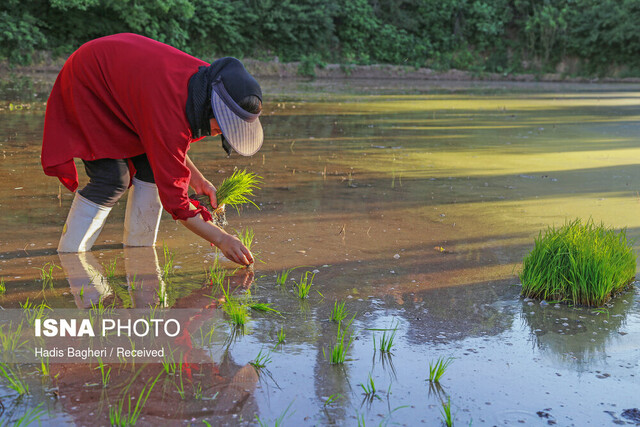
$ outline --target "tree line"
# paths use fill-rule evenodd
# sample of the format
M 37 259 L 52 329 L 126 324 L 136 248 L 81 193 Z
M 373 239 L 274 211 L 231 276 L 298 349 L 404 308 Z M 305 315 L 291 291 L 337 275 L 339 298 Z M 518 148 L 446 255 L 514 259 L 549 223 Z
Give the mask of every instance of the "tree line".
M 640 75 L 640 32 L 636 30 L 640 17 L 640 1 L 636 0 L 4 0 L 0 6 L 0 56 L 16 64 L 29 64 L 37 51 L 47 51 L 57 55 L 69 54 L 84 42 L 105 35 L 121 32 L 135 32 L 172 45 L 204 59 L 228 55 L 266 59 L 277 57 L 283 62 L 296 61 L 314 65 L 329 62 L 348 64 L 388 63 L 440 69 L 454 68 L 482 72 L 555 71 L 559 64 L 571 64 L 573 73 L 588 75 L 605 74 Z

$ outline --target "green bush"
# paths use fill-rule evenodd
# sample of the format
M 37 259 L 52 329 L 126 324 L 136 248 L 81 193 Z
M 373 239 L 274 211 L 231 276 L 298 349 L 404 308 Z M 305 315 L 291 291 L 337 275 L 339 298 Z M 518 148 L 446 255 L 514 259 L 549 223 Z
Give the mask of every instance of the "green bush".
M 580 305 L 593 306 L 600 306 L 607 302 L 613 295 L 625 289 L 634 278 L 636 269 L 636 258 L 631 246 L 627 239 L 625 229 L 617 233 L 601 224 L 596 226 L 591 220 L 584 224 L 577 219 L 557 229 L 550 227 L 544 234 L 540 233 L 531 252 L 524 259 L 522 272 L 519 276 L 523 286 L 522 295 L 531 298 L 567 302 Z
M 301 59 L 300 64 L 297 70 L 298 75 L 306 77 L 316 78 L 316 67 L 323 69 L 327 64 L 316 54 L 311 55 L 304 55 Z
M 6 0 L 0 3 L 0 57 L 15 63 L 30 63 L 34 50 L 45 50 L 57 54 L 68 54 L 85 42 L 101 36 L 122 32 L 134 32 L 172 45 L 204 59 L 231 55 L 267 59 L 276 56 L 286 62 L 317 56 L 322 60 L 340 63 L 368 64 L 374 62 L 420 66 L 427 64 L 440 68 L 454 67 L 469 70 L 506 72 L 520 69 L 523 60 L 535 71 L 554 71 L 559 63 L 569 58 L 583 74 L 610 74 L 615 71 L 630 76 L 640 73 L 640 32 L 636 30 L 640 17 L 640 2 L 635 0 L 466 0 L 203 0 Z

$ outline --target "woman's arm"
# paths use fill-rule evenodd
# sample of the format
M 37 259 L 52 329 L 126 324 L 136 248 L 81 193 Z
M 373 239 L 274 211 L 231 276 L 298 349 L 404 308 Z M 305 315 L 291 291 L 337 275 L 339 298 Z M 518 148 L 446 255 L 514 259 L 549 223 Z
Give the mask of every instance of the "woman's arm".
M 200 215 L 199 215 L 180 221 L 184 226 L 194 233 L 218 247 L 228 259 L 242 265 L 249 265 L 255 261 L 251 253 L 241 242 L 238 238 L 227 233 L 210 222 L 205 221 Z M 196 208 L 192 205 L 190 205 L 193 211 Z
M 194 190 L 198 194 L 204 194 L 209 196 L 212 208 L 217 208 L 216 189 L 211 182 L 207 180 L 190 159 L 188 155 L 186 155 L 185 160 L 186 160 L 185 164 L 191 173 L 190 185 Z

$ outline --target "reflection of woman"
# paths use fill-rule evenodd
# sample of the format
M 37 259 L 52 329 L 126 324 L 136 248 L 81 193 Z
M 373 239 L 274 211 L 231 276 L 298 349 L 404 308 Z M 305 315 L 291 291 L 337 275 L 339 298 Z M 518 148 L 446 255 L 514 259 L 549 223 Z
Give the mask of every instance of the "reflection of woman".
M 102 228 L 111 208 L 131 184 L 125 219 L 124 244 L 128 246 L 154 246 L 162 207 L 191 231 L 219 247 L 228 259 L 244 265 L 254 262 L 251 253 L 239 240 L 214 225 L 206 208 L 188 198 L 188 187 L 209 196 L 212 206 L 216 207 L 216 189 L 200 172 L 187 156 L 189 145 L 205 136 L 222 134 L 223 146 L 228 153 L 232 149 L 242 155 L 251 155 L 258 151 L 264 139 L 258 117 L 263 106 L 260 86 L 236 58 L 221 58 L 210 65 L 167 45 L 133 34 L 118 34 L 97 39 L 83 45 L 67 60 L 57 79 L 47 104 L 42 153 L 42 165 L 46 174 L 57 177 L 72 192 L 78 187 L 78 177 L 73 158 L 82 158 L 90 182 L 77 192 L 69 213 L 58 248 L 58 252 L 80 252 L 90 250 Z
M 216 309 L 218 302 L 211 298 L 211 286 L 204 286 L 178 298 L 171 308 L 184 310 L 172 310 L 170 316 L 180 322 L 182 333 L 170 341 L 170 346 L 164 346 L 166 354 L 170 351 L 174 354 L 174 362 L 179 366 L 174 374 L 165 373 L 161 363 L 135 363 L 125 364 L 105 362 L 110 373 L 107 387 L 102 387 L 101 371 L 94 365 L 82 363 L 51 363 L 51 374 L 58 391 L 58 399 L 64 410 L 77 425 L 102 425 L 109 416 L 110 406 L 116 409 L 120 401 L 132 401 L 133 407 L 144 389 L 159 375 L 159 380 L 150 393 L 147 402 L 140 410 L 141 416 L 138 425 L 176 425 L 183 421 L 208 420 L 211 425 L 235 424 L 238 418 L 252 419 L 259 410 L 253 393 L 259 378 L 255 368 L 249 364 L 243 365 L 237 364 L 228 351 L 223 352 L 219 360 L 214 360 L 210 350 L 196 338 L 210 330 L 210 325 L 222 320 L 223 311 Z M 162 279 L 156 272 L 158 266 L 154 248 L 125 248 L 125 262 L 128 278 L 136 277 L 137 287 L 130 290 L 136 307 L 143 308 L 152 297 L 162 291 Z M 229 286 L 232 291 L 238 288 L 246 289 L 251 286 L 254 276 L 252 269 L 242 269 L 230 278 Z M 65 260 L 65 270 L 70 271 L 67 266 L 85 264 L 84 260 L 92 258 L 90 254 L 60 254 L 61 260 Z M 87 296 L 92 293 L 85 291 L 83 298 L 76 295 L 79 288 L 77 282 L 71 289 L 81 307 L 87 305 Z M 110 302 L 108 298 L 104 303 L 107 307 Z M 125 402 L 123 412 L 128 410 Z

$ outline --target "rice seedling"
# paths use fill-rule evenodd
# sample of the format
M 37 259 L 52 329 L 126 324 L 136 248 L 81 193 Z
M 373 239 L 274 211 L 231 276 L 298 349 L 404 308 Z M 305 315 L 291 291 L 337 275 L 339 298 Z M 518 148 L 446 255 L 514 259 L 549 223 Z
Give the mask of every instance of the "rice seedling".
M 104 306 L 104 303 L 102 298 L 100 298 L 97 304 L 92 301 L 91 302 L 91 307 L 89 310 L 89 314 L 90 318 L 94 319 L 94 316 L 100 317 L 109 312 L 110 310 L 109 308 Z
M 161 287 L 156 288 L 156 293 L 158 300 L 158 305 L 161 307 L 167 307 L 167 295 L 166 290 Z
M 140 286 L 142 285 L 142 281 L 140 281 L 140 283 L 137 282 L 137 273 L 134 273 L 134 275 L 131 279 L 129 283 L 129 286 L 131 290 L 135 291 L 139 284 L 140 284 Z
M 212 294 L 215 294 L 223 284 L 225 279 L 230 275 L 224 268 L 220 266 L 218 258 L 216 258 L 212 266 L 208 268 L 207 275 L 207 281 L 211 283 L 212 287 Z
M 235 170 L 231 176 L 224 179 L 217 189 L 216 194 L 217 202 L 219 206 L 226 205 L 239 209 L 239 206 L 248 203 L 252 204 L 259 209 L 259 207 L 247 196 L 254 196 L 253 189 L 259 189 L 258 184 L 260 184 L 262 177 L 256 175 L 245 170 Z
M 260 302 L 248 301 L 248 306 L 253 310 L 260 312 L 269 312 L 282 316 L 280 311 L 277 310 L 272 307 L 272 303 L 264 303 Z
M 33 424 L 36 422 L 40 423 L 39 419 L 47 412 L 43 408 L 42 410 L 43 403 L 39 403 L 35 408 L 33 408 L 29 411 L 28 411 L 13 424 L 14 427 L 28 426 Z
M 8 387 L 16 392 L 21 396 L 29 393 L 29 385 L 22 379 L 20 373 L 16 374 L 7 363 L 0 363 L 0 376 L 5 379 L 8 383 Z
M 53 276 L 53 272 L 56 268 L 61 270 L 61 267 L 52 262 L 47 262 L 43 267 L 39 269 L 40 273 L 40 276 L 42 284 L 42 288 L 43 292 L 47 287 L 53 288 L 54 280 Z
M 313 280 L 316 274 L 308 271 L 301 276 L 300 282 L 295 282 L 295 287 L 294 292 L 297 297 L 301 299 L 307 299 L 312 285 L 313 285 Z M 311 276 L 308 275 L 311 274 Z
M 296 412 L 294 411 L 287 416 L 288 413 L 293 403 L 293 401 L 292 401 L 285 410 L 281 413 L 279 417 L 274 420 L 274 427 L 280 427 L 284 424 L 285 417 L 290 417 Z M 264 421 L 263 422 L 257 414 L 255 417 L 260 427 L 270 427 L 270 425 Z
M 361 388 L 362 388 L 365 395 L 366 396 L 372 398 L 376 395 L 376 387 L 373 379 L 371 375 L 372 374 L 369 374 L 368 381 L 365 383 L 359 384 Z
M 101 358 L 97 358 L 99 366 L 95 368 L 94 369 L 98 370 L 99 368 L 101 375 L 101 380 L 103 388 L 107 387 L 109 383 L 111 370 L 111 367 L 106 367 Z
M 27 343 L 27 340 L 22 341 L 22 322 L 18 325 L 15 331 L 13 329 L 13 323 L 12 321 L 7 325 L 0 325 L 0 345 L 2 349 L 3 353 L 13 353 L 23 345 Z M 5 326 L 7 327 L 7 331 L 5 334 Z
M 247 324 L 249 317 L 247 307 L 241 304 L 236 301 L 226 301 L 223 305 L 223 309 L 229 318 L 232 324 L 239 326 L 243 326 Z
M 162 276 L 163 280 L 167 281 L 174 270 L 174 262 L 175 254 L 172 252 L 170 250 L 166 243 L 163 243 L 163 252 L 164 262 L 162 268 Z
M 329 320 L 334 322 L 339 323 L 347 317 L 350 313 L 345 308 L 345 302 L 338 303 L 338 301 L 334 301 L 334 306 L 331 311 L 330 315 Z
M 434 362 L 429 364 L 429 381 L 437 383 L 450 365 L 454 359 L 450 357 L 448 358 L 440 357 Z
M 252 228 L 244 228 L 244 229 L 240 231 L 236 230 L 236 235 L 247 249 L 251 250 L 251 248 L 255 234 Z
M 258 354 L 254 360 L 249 362 L 252 366 L 258 370 L 265 368 L 267 364 L 271 362 L 272 360 L 270 356 L 270 352 L 265 354 L 263 354 L 263 349 L 261 349 Z
M 346 354 L 350 348 L 353 341 L 353 337 L 350 333 L 348 337 L 346 337 L 347 331 L 353 320 L 353 317 L 344 330 L 342 327 L 342 323 L 339 323 L 336 341 L 334 345 L 330 347 L 329 360 L 330 364 L 344 364 L 346 358 Z M 327 356 L 323 347 L 323 354 L 326 359 Z
M 286 338 L 286 334 L 283 328 L 284 327 L 281 327 L 277 334 L 277 341 L 276 346 L 284 343 Z
M 276 283 L 280 285 L 280 286 L 284 286 L 291 272 L 300 267 L 294 267 L 292 268 L 283 270 L 280 274 L 277 275 L 276 279 Z
M 394 329 L 390 330 L 384 330 L 382 336 L 376 345 L 376 338 L 374 334 L 373 338 L 374 348 L 374 352 L 378 349 L 383 353 L 390 354 L 394 344 L 394 340 L 397 332 L 397 325 Z
M 200 339 L 203 344 L 205 343 L 210 346 L 213 340 L 214 333 L 215 331 L 215 326 L 211 325 L 207 333 L 203 335 L 203 329 L 201 328 L 199 329 L 200 333 Z
M 230 294 L 228 288 L 226 290 L 223 286 L 222 289 L 224 295 L 225 301 L 222 305 L 223 310 L 227 315 L 230 319 L 231 323 L 235 325 L 245 325 L 248 321 L 249 315 L 248 310 L 246 305 L 244 305 Z
M 578 219 L 557 228 L 548 228 L 543 236 L 541 231 L 535 242 L 534 249 L 523 259 L 523 267 L 520 277 L 523 286 L 522 295 L 531 298 L 570 302 L 577 305 L 602 306 L 614 295 L 627 287 L 635 276 L 636 260 L 631 243 L 627 240 L 626 229 L 617 233 L 601 224 L 596 226 L 591 219 L 584 224 Z
M 164 372 L 168 375 L 175 375 L 178 366 L 175 360 L 174 354 L 175 350 L 173 350 L 169 347 L 168 351 L 166 353 L 163 357 L 163 361 L 161 362 L 163 367 Z
M 109 410 L 110 425 L 119 427 L 134 426 L 138 420 L 151 392 L 162 374 L 162 372 L 154 379 L 147 382 L 141 391 L 137 399 L 135 399 L 136 403 L 132 408 L 132 398 L 125 393 L 116 406 L 111 407 Z M 128 390 L 128 386 L 125 390 Z
M 4 295 L 6 292 L 6 287 L 4 278 L 0 278 L 0 295 Z
M 327 398 L 323 405 L 323 407 L 325 407 L 334 403 L 340 398 L 342 398 L 342 395 L 340 394 L 333 394 Z
M 48 377 L 50 374 L 50 368 L 49 357 L 44 358 L 43 356 L 40 360 L 41 364 L 40 369 L 41 375 L 44 377 Z
M 115 279 L 117 271 L 117 264 L 118 256 L 116 256 L 112 261 L 104 263 L 102 265 L 104 269 L 107 282 L 113 282 Z
M 174 381 L 177 391 L 180 396 L 183 401 L 186 397 L 186 393 L 184 384 L 182 371 L 183 371 L 182 365 L 182 361 L 181 360 L 176 371 L 178 374 L 178 378 Z M 178 382 L 177 380 L 179 380 L 179 384 Z
M 203 396 L 203 394 L 202 383 L 198 383 L 196 384 L 192 384 L 193 390 L 193 396 L 195 400 L 202 400 Z
M 443 400 L 442 405 L 440 411 L 442 418 L 443 423 L 448 427 L 452 427 L 453 425 L 454 418 L 451 412 L 451 403 L 450 398 L 448 398 L 446 404 Z
M 51 308 L 46 305 L 44 301 L 37 305 L 29 301 L 29 297 L 24 303 L 20 303 L 20 305 L 23 310 L 23 314 L 27 321 L 33 327 L 36 319 L 42 319 L 46 317 L 46 310 L 51 310 Z

